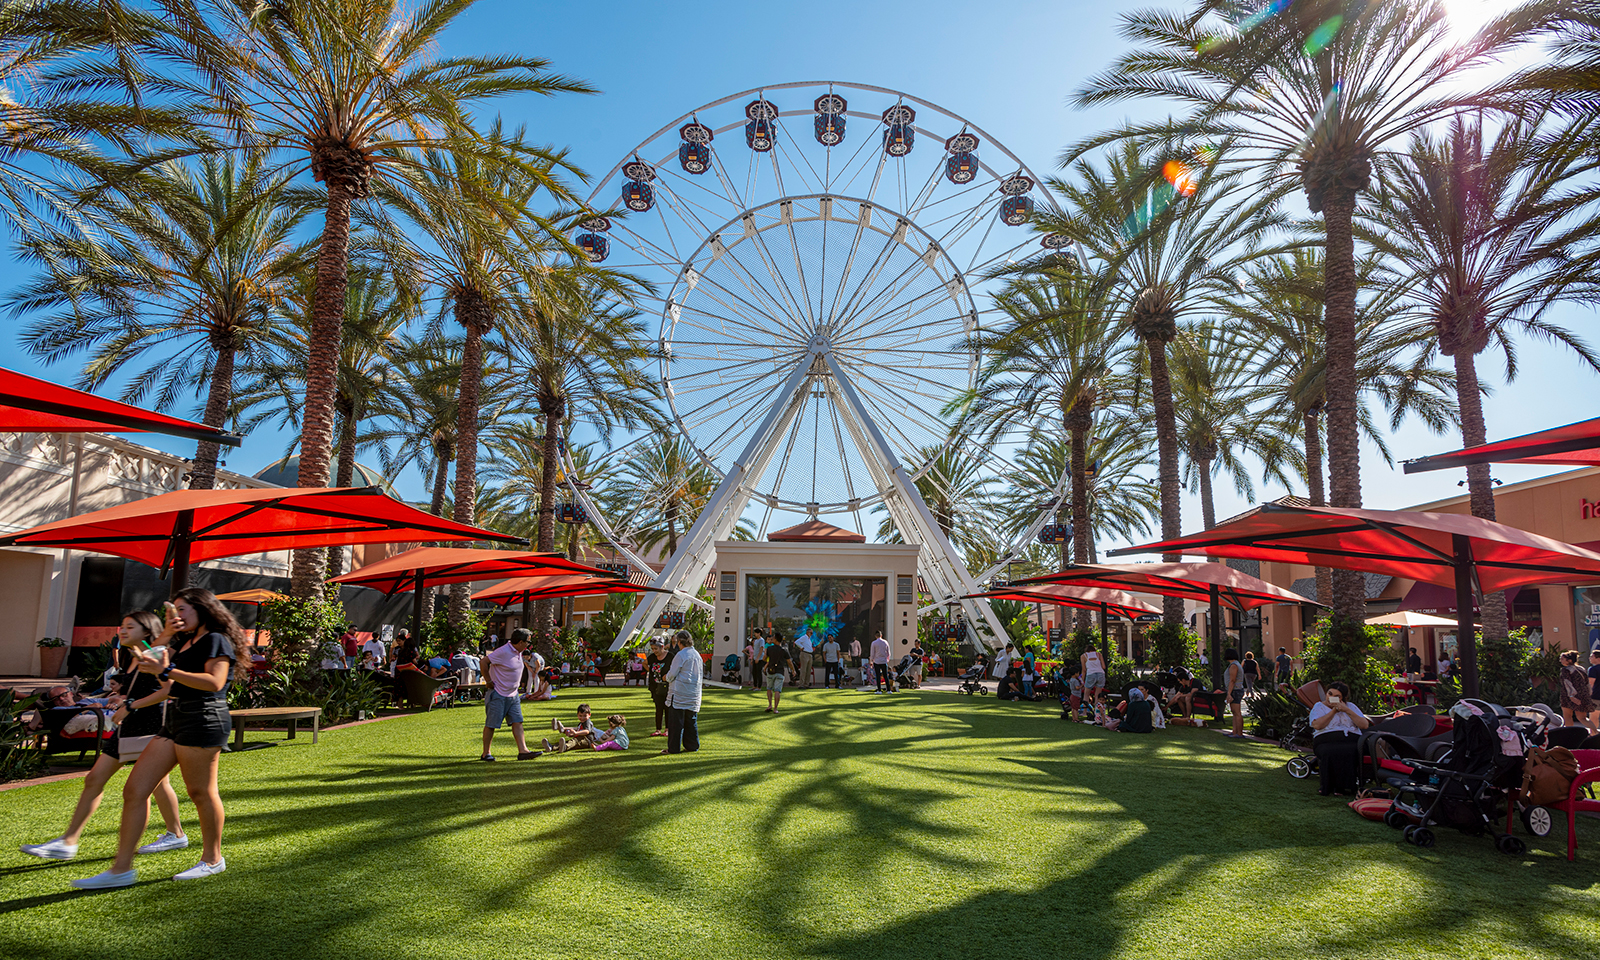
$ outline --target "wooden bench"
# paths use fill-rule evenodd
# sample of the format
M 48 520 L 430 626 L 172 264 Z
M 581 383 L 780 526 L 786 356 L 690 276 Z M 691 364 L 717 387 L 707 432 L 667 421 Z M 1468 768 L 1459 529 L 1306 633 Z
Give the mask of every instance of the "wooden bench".
M 311 719 L 313 724 L 313 746 L 317 743 L 322 707 L 282 707 L 278 708 L 251 708 L 229 711 L 235 734 L 234 749 L 242 747 L 244 742 L 245 722 L 252 720 L 283 720 L 287 722 L 287 739 L 296 739 L 298 722 L 303 719 Z

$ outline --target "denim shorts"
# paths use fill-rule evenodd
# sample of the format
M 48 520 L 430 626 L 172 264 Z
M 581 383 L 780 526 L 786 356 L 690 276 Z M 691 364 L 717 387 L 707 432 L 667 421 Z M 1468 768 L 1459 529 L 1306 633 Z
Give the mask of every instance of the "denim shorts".
M 785 676 L 782 672 L 767 674 L 765 678 L 765 688 L 770 691 L 781 692 L 783 688 Z
M 1104 688 L 1106 680 L 1106 674 L 1099 672 L 1093 672 L 1086 675 L 1084 685 L 1086 689 L 1100 688 Z
M 231 721 L 226 699 L 173 699 L 166 710 L 164 725 L 159 734 L 177 745 L 196 748 L 220 748 L 226 746 L 231 732 Z
M 513 724 L 520 724 L 524 722 L 519 698 L 515 696 L 504 696 L 491 688 L 486 697 L 486 714 L 485 727 L 499 729 L 503 721 Z

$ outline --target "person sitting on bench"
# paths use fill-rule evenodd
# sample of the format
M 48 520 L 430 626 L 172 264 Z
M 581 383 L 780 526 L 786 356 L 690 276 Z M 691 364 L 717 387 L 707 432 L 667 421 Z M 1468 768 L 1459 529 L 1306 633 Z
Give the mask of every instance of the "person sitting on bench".
M 1178 684 L 1167 701 L 1169 713 L 1175 715 L 1180 708 L 1185 716 L 1192 716 L 1194 711 L 1194 698 L 1198 690 L 1196 683 L 1190 671 L 1181 665 L 1173 668 L 1170 672 Z

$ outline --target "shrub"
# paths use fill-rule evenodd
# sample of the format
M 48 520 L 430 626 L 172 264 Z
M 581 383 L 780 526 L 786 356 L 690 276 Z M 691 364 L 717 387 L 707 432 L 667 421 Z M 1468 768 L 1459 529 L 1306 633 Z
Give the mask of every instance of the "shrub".
M 1350 687 L 1350 700 L 1369 712 L 1393 692 L 1393 678 L 1384 661 L 1377 656 L 1381 649 L 1391 645 L 1389 632 L 1380 627 L 1336 617 L 1324 617 L 1316 622 L 1312 632 L 1305 637 L 1305 660 L 1307 676 L 1328 683 L 1341 680 Z
M 1169 670 L 1182 665 L 1198 676 L 1199 670 L 1197 651 L 1201 637 L 1181 624 L 1167 624 L 1163 622 L 1152 626 L 1145 634 L 1152 665 Z
M 1283 737 L 1297 720 L 1308 715 L 1309 711 L 1295 696 L 1274 690 L 1268 690 L 1246 701 L 1247 714 L 1252 726 L 1251 731 L 1259 736 L 1275 739 Z
M 304 599 L 285 597 L 261 605 L 261 622 L 271 635 L 271 649 L 268 657 L 275 667 L 284 666 L 296 669 L 310 663 L 325 642 L 337 642 L 349 626 L 343 606 L 320 595 Z
M 475 649 L 487 633 L 487 619 L 470 609 L 460 627 L 451 624 L 447 609 L 441 609 L 427 622 L 422 625 L 422 636 L 419 641 L 421 650 L 425 656 L 443 655 L 450 649 Z
M 0 691 L 0 782 L 23 779 L 33 776 L 43 765 L 43 756 L 36 734 L 26 729 L 22 716 L 36 705 L 39 696 L 35 695 L 18 700 L 12 690 Z

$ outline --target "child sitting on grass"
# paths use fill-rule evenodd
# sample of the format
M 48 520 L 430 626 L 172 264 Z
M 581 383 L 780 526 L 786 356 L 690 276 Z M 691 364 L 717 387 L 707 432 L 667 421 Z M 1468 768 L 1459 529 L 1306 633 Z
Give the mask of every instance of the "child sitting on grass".
M 608 750 L 626 750 L 629 746 L 628 736 L 625 727 L 625 716 L 620 714 L 609 715 L 607 721 L 609 726 L 607 731 L 596 738 L 593 744 L 593 749 L 597 751 Z
M 587 703 L 578 705 L 578 717 L 576 726 L 569 727 L 563 724 L 557 718 L 552 718 L 552 729 L 563 736 L 554 747 L 549 739 L 543 740 L 545 752 L 563 752 L 575 746 L 592 744 L 601 734 L 591 721 L 591 707 Z

